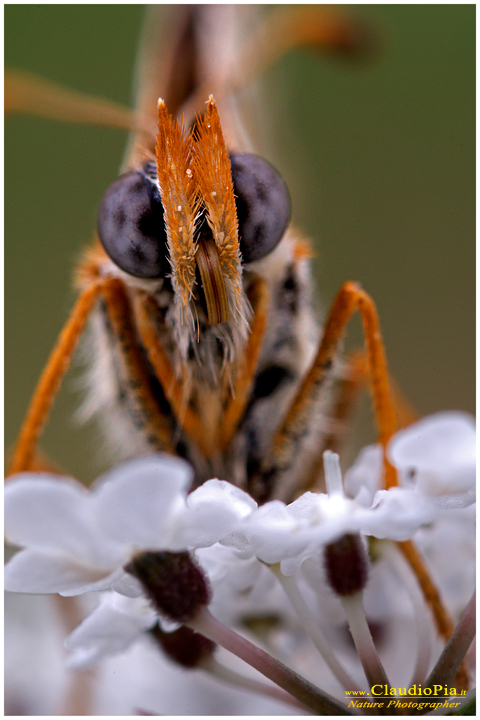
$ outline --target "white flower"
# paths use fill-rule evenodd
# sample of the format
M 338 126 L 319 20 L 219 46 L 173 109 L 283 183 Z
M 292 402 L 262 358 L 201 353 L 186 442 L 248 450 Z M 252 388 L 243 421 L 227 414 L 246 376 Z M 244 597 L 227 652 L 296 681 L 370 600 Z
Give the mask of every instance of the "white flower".
M 300 585 L 312 569 L 320 570 L 324 547 L 344 535 L 357 533 L 400 541 L 409 539 L 420 530 L 419 538 L 428 538 L 450 508 L 464 507 L 473 501 L 474 455 L 474 422 L 461 413 L 442 413 L 415 424 L 394 436 L 388 448 L 389 459 L 398 467 L 400 486 L 381 491 L 384 455 L 381 446 L 366 447 L 345 477 L 345 493 L 337 455 L 326 453 L 324 457 L 328 493 L 306 493 L 288 505 L 276 500 L 259 507 L 249 495 L 225 481 L 211 480 L 187 495 L 194 472 L 186 462 L 164 455 L 145 456 L 124 464 L 103 476 L 89 491 L 74 480 L 39 474 L 25 474 L 7 483 L 5 494 L 5 527 L 8 540 L 23 548 L 6 566 L 5 588 L 12 591 L 74 595 L 93 590 L 117 590 L 103 594 L 99 605 L 68 638 L 69 667 L 82 667 L 124 650 L 162 618 L 147 605 L 138 581 L 122 569 L 141 550 L 193 551 L 213 589 L 212 609 L 229 622 L 273 608 L 288 626 L 290 622 L 281 588 L 265 565 L 279 563 L 283 575 L 296 575 Z
M 475 484 L 476 464 L 475 460 L 476 442 L 475 420 L 465 413 L 451 411 L 439 413 L 425 418 L 396 433 L 387 447 L 388 458 L 397 469 L 401 488 L 413 491 L 412 501 L 419 503 L 420 499 L 427 500 L 437 508 L 454 509 L 466 507 L 475 502 Z M 383 455 L 383 449 L 377 445 L 364 448 L 353 465 L 345 474 L 345 487 L 348 495 L 367 508 L 372 502 L 375 494 L 381 486 Z
M 405 487 L 414 484 L 416 491 L 428 496 L 438 505 L 445 508 L 455 508 L 466 507 L 474 502 L 475 494 L 476 448 L 476 434 L 475 421 L 469 414 L 458 412 L 444 412 L 427 417 L 399 432 L 393 437 L 388 447 L 388 455 L 391 462 L 398 468 L 401 482 Z
M 245 557 L 253 554 L 264 563 L 271 564 L 281 563 L 281 571 L 287 575 L 294 574 L 308 557 L 318 556 L 324 546 L 335 541 L 344 535 L 357 533 L 401 541 L 410 538 L 419 528 L 432 522 L 435 516 L 435 509 L 429 500 L 409 489 L 403 488 L 393 488 L 370 495 L 370 501 L 367 505 L 347 497 L 343 491 L 338 456 L 327 451 L 324 455 L 326 479 L 330 494 L 307 492 L 289 505 L 277 500 L 269 502 L 254 511 L 240 523 L 236 531 L 219 542 L 234 547 Z
M 5 530 L 8 541 L 24 548 L 14 556 L 5 568 L 5 588 L 10 591 L 75 595 L 94 590 L 112 588 L 128 596 L 140 596 L 141 589 L 137 581 L 122 569 L 130 558 L 141 550 L 187 550 L 211 545 L 235 527 L 236 523 L 256 506 L 249 496 L 224 481 L 212 480 L 187 497 L 187 490 L 193 478 L 193 471 L 185 461 L 165 455 L 158 454 L 141 457 L 124 464 L 105 474 L 90 491 L 74 480 L 45 474 L 22 474 L 9 482 L 5 490 Z
M 323 547 L 347 533 L 360 533 L 383 539 L 402 541 L 409 539 L 421 528 L 430 525 L 438 516 L 439 508 L 463 508 L 474 501 L 475 459 L 475 424 L 471 417 L 463 413 L 445 412 L 424 419 L 399 432 L 393 437 L 388 449 L 389 458 L 399 470 L 399 487 L 381 490 L 383 467 L 383 449 L 379 446 L 364 447 L 356 462 L 345 475 L 346 495 L 343 490 L 339 466 L 333 455 L 327 455 L 326 478 L 329 494 L 307 492 L 289 505 L 275 500 L 253 510 L 235 530 L 219 542 L 237 550 L 231 557 L 233 575 L 240 570 L 236 557 L 245 559 L 255 557 L 267 564 L 281 563 L 282 573 L 289 575 L 294 574 L 308 557 L 319 557 Z M 222 577 L 227 576 L 224 564 Z

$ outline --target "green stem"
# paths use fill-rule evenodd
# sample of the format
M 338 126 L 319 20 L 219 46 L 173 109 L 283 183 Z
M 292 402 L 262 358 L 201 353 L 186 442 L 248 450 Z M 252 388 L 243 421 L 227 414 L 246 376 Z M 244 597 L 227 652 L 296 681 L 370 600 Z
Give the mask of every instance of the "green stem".
M 336 657 L 301 594 L 295 581 L 294 577 L 288 577 L 284 575 L 273 566 L 272 569 L 282 586 L 298 616 L 305 630 L 339 684 L 346 690 L 352 691 L 360 691 L 360 687 L 344 669 Z
M 425 684 L 426 687 L 432 687 L 437 684 L 443 686 L 447 685 L 452 687 L 456 675 L 471 644 L 475 636 L 475 627 L 476 609 L 475 604 L 476 594 L 475 590 L 459 621 L 439 658 Z
M 316 715 L 351 715 L 345 705 L 323 692 L 273 657 L 213 617 L 205 606 L 199 610 L 195 616 L 186 623 L 187 626 L 203 635 L 243 660 L 288 692 Z

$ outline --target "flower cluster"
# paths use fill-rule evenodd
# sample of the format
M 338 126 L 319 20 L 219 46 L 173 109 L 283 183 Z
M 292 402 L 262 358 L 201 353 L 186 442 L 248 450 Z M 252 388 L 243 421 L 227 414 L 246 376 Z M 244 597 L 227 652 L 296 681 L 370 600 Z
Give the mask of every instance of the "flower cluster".
M 5 489 L 5 529 L 8 540 L 21 548 L 6 565 L 5 586 L 8 591 L 31 593 L 58 593 L 67 597 L 101 590 L 100 603 L 66 640 L 70 667 L 83 667 L 109 655 L 122 652 L 147 631 L 157 627 L 161 633 L 176 631 L 183 622 L 147 601 L 152 595 L 131 569 L 140 558 L 186 554 L 208 580 L 210 606 L 232 624 L 245 612 L 246 604 L 276 611 L 291 625 L 292 608 L 287 605 L 275 577 L 279 578 L 297 611 L 300 606 L 290 580 L 312 587 L 325 577 L 325 558 L 347 552 L 364 553 L 364 538 L 397 541 L 407 541 L 423 529 L 435 527 L 446 512 L 469 507 L 474 501 L 475 467 L 475 427 L 472 418 L 460 413 L 443 413 L 421 421 L 398 433 L 388 447 L 388 458 L 398 471 L 399 486 L 382 490 L 383 450 L 378 446 L 367 447 L 342 479 L 337 455 L 324 453 L 327 493 L 307 492 L 289 504 L 274 500 L 259 507 L 248 494 L 222 480 L 210 480 L 188 494 L 193 472 L 185 461 L 159 454 L 137 458 L 105 474 L 89 491 L 74 480 L 44 474 L 16 476 Z M 338 681 L 348 684 L 335 662 L 325 659 Z M 360 591 L 366 584 L 366 577 L 358 582 Z M 338 592 L 333 581 L 329 594 Z

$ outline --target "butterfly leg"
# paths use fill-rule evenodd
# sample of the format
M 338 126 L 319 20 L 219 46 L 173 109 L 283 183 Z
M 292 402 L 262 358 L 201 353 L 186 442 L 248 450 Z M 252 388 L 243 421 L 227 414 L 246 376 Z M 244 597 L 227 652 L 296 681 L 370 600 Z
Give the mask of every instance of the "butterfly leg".
M 362 317 L 369 368 L 370 381 L 380 442 L 384 448 L 396 429 L 396 414 L 391 398 L 385 354 L 375 307 L 369 296 L 356 283 L 348 282 L 342 286 L 335 300 L 326 323 L 322 339 L 314 361 L 276 434 L 269 453 L 265 458 L 259 471 L 250 481 L 250 491 L 261 501 L 289 491 L 289 478 L 292 474 L 295 463 L 309 434 L 311 422 L 331 375 L 348 322 L 355 311 L 359 311 Z M 386 461 L 385 486 L 389 487 L 396 484 L 395 469 Z
M 133 399 L 138 420 L 155 440 L 156 448 L 161 448 L 174 453 L 173 445 L 164 419 L 160 413 L 155 399 L 149 387 L 148 380 L 138 344 L 135 338 L 129 302 L 120 280 L 116 279 L 96 280 L 82 292 L 52 352 L 35 391 L 18 439 L 8 475 L 31 470 L 35 461 L 37 445 L 47 419 L 49 412 L 62 380 L 69 367 L 73 355 L 95 303 L 99 298 L 103 298 L 106 307 L 109 325 L 121 351 L 119 355 L 122 376 Z
M 66 325 L 61 333 L 38 383 L 25 419 L 17 442 L 9 472 L 11 474 L 29 470 L 35 457 L 36 447 L 46 421 L 55 396 L 59 389 L 62 379 L 68 368 L 79 339 L 83 331 L 94 304 L 102 290 L 102 282 L 97 282 L 86 289 L 79 298 Z

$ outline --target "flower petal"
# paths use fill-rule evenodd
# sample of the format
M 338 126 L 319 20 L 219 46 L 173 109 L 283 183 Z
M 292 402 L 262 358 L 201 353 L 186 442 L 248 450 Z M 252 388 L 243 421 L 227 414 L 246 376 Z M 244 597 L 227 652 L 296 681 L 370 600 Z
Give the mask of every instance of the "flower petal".
M 59 593 L 63 595 L 74 595 L 95 590 L 108 588 L 113 578 L 112 573 L 77 564 L 69 558 L 60 555 L 46 554 L 33 550 L 24 550 L 15 554 L 5 567 L 5 578 L 4 583 L 6 591 L 33 593 Z
M 389 443 L 387 451 L 390 461 L 401 471 L 402 481 L 406 484 L 416 482 L 417 490 L 432 496 L 453 495 L 472 492 L 475 484 L 475 453 L 476 435 L 474 419 L 466 413 L 456 412 L 444 412 L 425 418 L 397 433 Z
M 95 489 L 98 520 L 110 537 L 131 547 L 168 549 L 169 528 L 173 520 L 173 516 L 184 507 L 186 492 L 193 478 L 193 471 L 189 464 L 180 459 L 163 454 L 151 454 L 124 463 L 101 477 Z
M 136 639 L 157 622 L 157 617 L 144 598 L 133 601 L 122 598 L 113 592 L 103 594 L 100 605 L 65 639 L 65 647 L 71 652 L 67 662 L 67 668 L 76 669 L 94 664 L 103 658 L 120 653 L 127 649 Z
M 363 520 L 361 524 L 361 532 L 380 538 L 387 538 L 397 541 L 404 541 L 411 538 L 420 527 L 427 525 L 433 521 L 437 514 L 434 504 L 425 496 L 418 492 L 402 488 L 395 487 L 387 491 L 383 490 L 377 492 L 372 509 L 363 513 Z
M 247 537 L 254 553 L 259 559 L 269 564 L 277 563 L 284 558 L 298 554 L 308 542 L 308 534 L 299 532 L 299 521 L 292 516 L 283 502 L 274 500 L 258 508 L 245 520 L 238 532 L 240 549 L 242 549 L 243 537 Z M 234 533 L 230 544 L 235 547 L 234 538 L 237 533 Z
M 354 498 L 362 505 L 369 507 L 373 499 L 375 492 L 380 489 L 383 470 L 383 448 L 379 445 L 371 445 L 363 448 L 360 452 L 353 465 L 346 471 L 344 479 L 344 485 L 346 493 L 349 497 Z
M 143 587 L 137 579 L 131 575 L 125 572 L 110 586 L 116 593 L 127 598 L 140 598 L 144 593 Z
M 69 556 L 94 567 L 109 568 L 113 567 L 121 554 L 118 545 L 110 543 L 96 523 L 92 510 L 92 499 L 89 492 L 79 483 L 72 479 L 37 473 L 24 473 L 9 481 L 5 489 L 5 531 L 9 541 L 22 547 L 35 547 L 37 551 L 45 550 Z
M 245 492 L 225 481 L 214 479 L 206 482 L 188 496 L 186 509 L 178 518 L 176 537 L 178 548 L 194 548 L 207 547 L 220 540 L 228 534 L 234 532 L 239 522 L 246 517 L 257 507 L 257 503 Z

